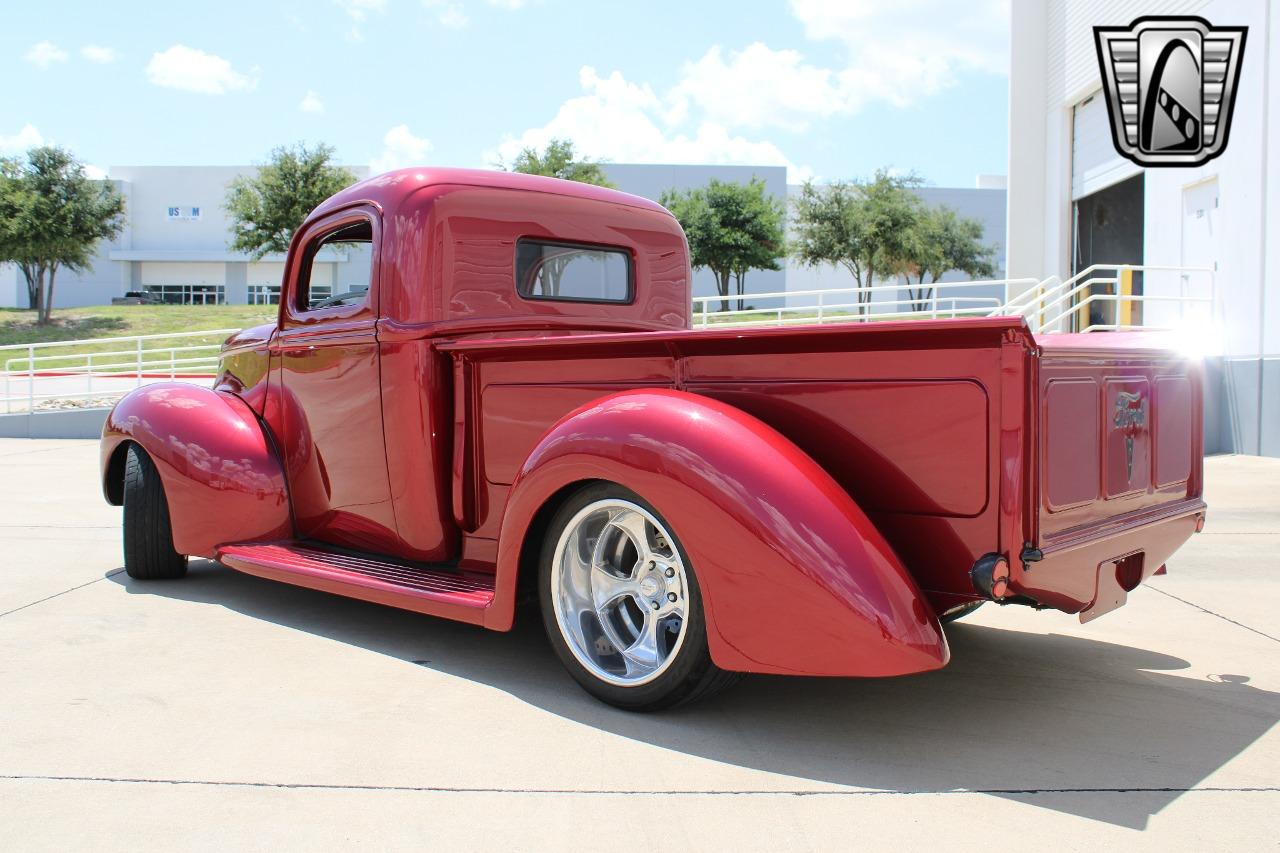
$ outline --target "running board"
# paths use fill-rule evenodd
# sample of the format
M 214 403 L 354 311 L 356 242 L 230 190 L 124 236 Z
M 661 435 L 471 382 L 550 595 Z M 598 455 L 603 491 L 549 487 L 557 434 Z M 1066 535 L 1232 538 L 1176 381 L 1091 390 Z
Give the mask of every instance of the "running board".
M 439 568 L 399 563 L 371 556 L 359 556 L 291 542 L 226 545 L 218 550 L 217 559 L 229 567 L 251 575 L 417 612 L 482 625 L 485 610 L 494 597 L 493 575 L 455 571 L 451 568 Z

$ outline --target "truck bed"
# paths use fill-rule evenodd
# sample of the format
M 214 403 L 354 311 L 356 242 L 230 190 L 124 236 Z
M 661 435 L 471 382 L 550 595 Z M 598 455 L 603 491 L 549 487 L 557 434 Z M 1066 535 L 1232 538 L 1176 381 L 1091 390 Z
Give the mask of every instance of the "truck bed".
M 969 571 L 984 553 L 1006 553 L 1015 569 L 1014 588 L 1023 580 L 1018 559 L 1025 549 L 1053 555 L 1145 518 L 1144 512 L 1193 514 L 1199 510 L 1199 427 L 1190 421 L 1199 395 L 1198 374 L 1174 352 L 1142 345 L 1142 335 L 1058 336 L 1047 344 L 1035 340 L 1018 317 L 827 326 L 559 336 L 513 340 L 460 340 L 438 345 L 453 358 L 456 409 L 465 425 L 454 448 L 464 529 L 473 540 L 494 539 L 507 492 L 523 460 L 547 429 L 566 414 L 608 393 L 639 387 L 675 388 L 729 402 L 771 425 L 819 462 L 869 514 L 939 611 L 976 597 Z M 1118 392 L 1146 387 L 1160 393 L 1154 432 L 1135 440 L 1135 473 L 1127 486 L 1124 438 L 1113 438 L 1106 420 Z M 1028 588 L 1045 604 L 1076 613 L 1094 604 L 1097 564 L 1040 573 Z

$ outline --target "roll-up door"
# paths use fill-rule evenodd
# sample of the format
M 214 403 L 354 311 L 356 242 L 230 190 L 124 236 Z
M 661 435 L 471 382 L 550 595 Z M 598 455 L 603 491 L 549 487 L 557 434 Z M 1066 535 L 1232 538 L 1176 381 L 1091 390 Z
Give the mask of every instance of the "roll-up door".
M 1106 101 L 1103 93 L 1099 91 L 1073 108 L 1072 163 L 1072 200 L 1078 199 L 1137 174 L 1142 168 L 1118 154 L 1113 143 Z

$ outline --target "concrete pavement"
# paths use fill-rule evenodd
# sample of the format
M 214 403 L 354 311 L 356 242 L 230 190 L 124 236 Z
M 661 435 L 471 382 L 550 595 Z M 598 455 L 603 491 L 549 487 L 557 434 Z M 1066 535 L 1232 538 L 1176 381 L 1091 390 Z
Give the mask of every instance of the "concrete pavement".
M 1084 627 L 1067 615 L 989 606 L 953 627 L 951 666 L 937 673 L 891 681 L 754 678 L 702 705 L 650 717 L 625 714 L 589 700 L 562 671 L 532 617 L 505 635 L 280 585 L 198 561 L 183 582 L 138 583 L 119 572 L 119 511 L 102 503 L 97 483 L 96 442 L 0 440 L 0 836 L 9 849 L 409 849 L 851 849 L 945 844 L 949 849 L 1095 849 L 1102 843 L 1134 849 L 1275 849 L 1280 821 L 1280 460 L 1231 457 L 1208 459 L 1209 525 L 1171 562 L 1170 573 L 1135 592 L 1126 607 Z

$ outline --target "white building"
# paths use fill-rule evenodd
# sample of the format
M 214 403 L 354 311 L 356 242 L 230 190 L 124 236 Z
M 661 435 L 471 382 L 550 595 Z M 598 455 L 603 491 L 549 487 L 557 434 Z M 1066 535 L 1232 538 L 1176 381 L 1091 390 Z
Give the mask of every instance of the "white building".
M 1280 125 L 1280 13 L 1268 0 L 1018 0 L 1012 4 L 1011 32 L 1008 269 L 1009 277 L 1066 277 L 1097 262 L 1214 269 L 1214 275 L 1148 271 L 1135 280 L 1135 290 L 1151 296 L 1215 296 L 1218 321 L 1204 331 L 1223 355 L 1209 360 L 1206 449 L 1280 456 Z M 1094 43 L 1093 26 L 1126 26 L 1141 15 L 1197 15 L 1218 26 L 1248 26 L 1228 145 L 1220 156 L 1196 168 L 1142 168 L 1119 156 L 1113 146 Z M 1177 325 L 1181 310 L 1176 304 L 1151 302 L 1143 306 L 1150 324 Z
M 57 308 L 104 304 L 131 291 L 147 291 L 166 302 L 186 304 L 265 304 L 276 301 L 283 272 L 284 255 L 268 255 L 257 261 L 228 248 L 231 234 L 229 218 L 224 208 L 227 186 L 238 175 L 254 173 L 254 167 L 111 167 L 109 177 L 126 202 L 125 226 L 116 240 L 100 244 L 92 268 L 81 274 L 60 273 L 55 284 L 54 303 Z M 25 280 L 11 266 L 0 279 L 0 305 L 25 306 L 27 301 Z M 338 276 L 347 257 L 331 253 L 324 268 L 330 277 Z M 364 166 L 352 169 L 361 178 L 369 172 Z

